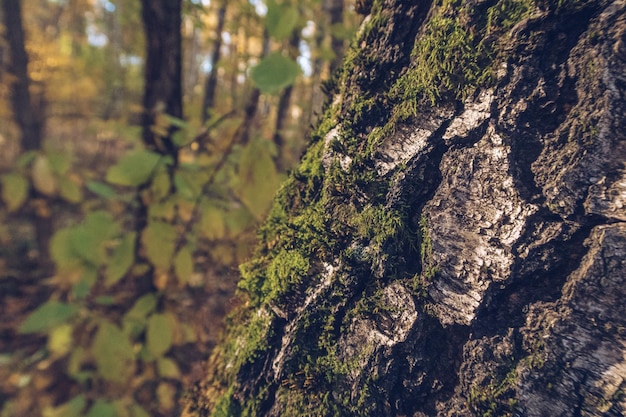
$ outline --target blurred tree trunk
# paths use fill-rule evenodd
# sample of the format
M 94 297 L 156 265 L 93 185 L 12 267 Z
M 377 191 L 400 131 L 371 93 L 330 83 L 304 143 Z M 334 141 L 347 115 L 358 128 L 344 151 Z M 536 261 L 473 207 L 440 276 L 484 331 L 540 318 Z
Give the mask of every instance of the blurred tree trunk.
M 336 69 L 340 67 L 342 62 L 345 46 L 345 40 L 341 37 L 337 35 L 337 25 L 342 25 L 344 22 L 344 9 L 345 7 L 344 0 L 325 0 L 325 9 L 329 15 L 331 39 L 331 47 L 334 53 L 334 57 L 330 63 L 330 74 L 334 73 Z
M 25 47 L 25 37 L 22 22 L 21 0 L 2 0 L 4 22 L 10 54 L 10 60 L 7 68 L 14 78 L 11 91 L 11 98 L 15 119 L 22 133 L 21 143 L 24 151 L 36 150 L 40 148 L 43 135 L 44 123 L 43 100 L 35 101 L 30 92 L 32 82 L 28 74 L 28 63 L 29 59 Z
M 292 93 L 293 93 L 293 84 L 287 87 L 281 92 L 278 105 L 276 121 L 273 138 L 273 141 L 277 149 L 275 160 L 276 167 L 281 172 L 284 168 L 284 150 L 285 146 L 284 131 L 288 120 Z M 289 56 L 295 61 L 299 53 L 298 50 L 300 39 L 299 33 L 301 28 L 296 28 L 292 33 L 289 42 Z
M 172 136 L 176 130 L 176 126 L 170 126 L 165 136 L 160 135 L 152 128 L 156 123 L 157 117 L 164 114 L 180 119 L 183 115 L 182 92 L 182 35 L 181 31 L 182 17 L 182 0 L 142 0 L 142 18 L 146 37 L 145 81 L 143 104 L 142 127 L 142 139 L 147 149 L 172 158 L 173 162 L 170 166 L 170 176 L 178 163 L 178 149 L 174 143 Z M 139 208 L 136 220 L 136 231 L 142 231 L 147 224 L 147 207 L 139 197 Z
M 22 9 L 20 0 L 2 0 L 2 9 L 4 20 L 5 31 L 10 57 L 7 69 L 12 76 L 11 95 L 11 102 L 15 120 L 21 132 L 21 146 L 23 151 L 35 151 L 41 149 L 45 121 L 43 92 L 37 101 L 30 92 L 32 83 L 28 73 L 28 66 L 29 58 L 25 48 L 25 37 L 22 19 Z M 40 256 L 40 262 L 43 268 L 47 269 L 50 265 L 48 250 L 49 243 L 53 230 L 51 217 L 44 199 L 42 204 L 38 205 L 39 209 L 35 211 L 35 218 L 34 223 L 37 243 Z M 31 193 L 36 200 L 46 198 L 34 189 L 31 189 Z
M 254 123 L 257 115 L 261 93 L 260 88 L 254 87 L 248 97 L 244 107 L 244 118 L 242 123 L 236 134 L 237 136 L 236 142 L 242 144 L 248 143 L 250 138 L 250 130 Z M 261 59 L 269 53 L 270 47 L 270 38 L 267 30 L 263 30 L 263 45 Z
M 204 125 L 209 119 L 210 113 L 214 107 L 217 83 L 217 66 L 221 57 L 222 37 L 222 33 L 224 29 L 226 17 L 227 1 L 224 0 L 221 4 L 218 10 L 218 19 L 217 26 L 215 31 L 216 37 L 213 45 L 213 49 L 211 57 L 211 70 L 205 81 L 204 92 L 204 97 L 201 112 L 202 110 L 201 119 Z
M 177 118 L 182 118 L 182 37 L 181 33 L 182 13 L 182 0 L 142 0 L 142 16 L 146 38 L 145 82 L 143 103 L 144 111 L 142 120 L 143 132 L 143 141 L 148 148 L 161 154 L 170 156 L 177 162 L 177 149 L 171 138 L 172 128 L 169 136 L 161 137 L 150 128 L 154 125 L 157 116 L 164 113 Z

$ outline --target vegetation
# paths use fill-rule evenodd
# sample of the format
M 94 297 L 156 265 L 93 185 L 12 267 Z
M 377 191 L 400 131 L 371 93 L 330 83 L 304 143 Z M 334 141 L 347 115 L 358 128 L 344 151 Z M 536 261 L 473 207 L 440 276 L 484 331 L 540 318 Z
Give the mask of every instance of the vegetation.
M 308 129 L 320 108 L 319 85 L 342 55 L 343 43 L 357 20 L 342 2 L 285 1 L 251 2 L 68 1 L 3 0 L 3 40 L 0 44 L 0 140 L 4 150 L 0 163 L 1 204 L 0 211 L 0 279 L 3 317 L 9 318 L 1 329 L 0 416 L 154 416 L 176 414 L 183 391 L 198 377 L 194 362 L 200 363 L 216 339 L 220 321 L 233 290 L 236 265 L 248 257 L 258 223 L 264 219 L 280 181 L 299 156 Z M 269 299 L 287 290 L 295 278 L 308 272 L 308 258 L 296 252 L 285 251 L 271 262 L 270 281 L 259 283 L 259 291 Z M 259 315 L 249 330 L 257 335 L 244 350 L 251 356 L 262 347 L 270 324 L 269 315 Z M 217 306 L 212 312 L 205 307 L 210 297 Z

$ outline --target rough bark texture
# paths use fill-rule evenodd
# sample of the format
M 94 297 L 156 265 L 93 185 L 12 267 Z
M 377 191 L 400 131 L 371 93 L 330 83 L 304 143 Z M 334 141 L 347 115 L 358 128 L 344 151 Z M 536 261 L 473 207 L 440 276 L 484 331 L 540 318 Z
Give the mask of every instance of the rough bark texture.
M 261 243 L 254 259 L 242 267 L 241 294 L 244 303 L 233 313 L 228 334 L 211 359 L 208 381 L 198 388 L 187 410 L 188 415 L 324 416 L 329 415 L 408 416 L 622 416 L 626 410 L 626 158 L 626 3 L 622 1 L 429 1 L 376 0 L 348 54 L 331 102 L 303 160 L 279 193 L 269 219 L 260 232 Z

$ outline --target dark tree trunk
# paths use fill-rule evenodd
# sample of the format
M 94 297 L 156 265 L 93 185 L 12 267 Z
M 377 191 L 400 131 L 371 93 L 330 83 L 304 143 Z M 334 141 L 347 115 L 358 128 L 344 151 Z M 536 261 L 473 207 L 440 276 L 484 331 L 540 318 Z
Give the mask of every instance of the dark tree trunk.
M 42 140 L 45 120 L 42 106 L 43 100 L 34 100 L 31 93 L 31 82 L 28 72 L 28 57 L 25 47 L 25 37 L 22 22 L 21 0 L 2 0 L 2 4 L 6 36 L 9 46 L 10 56 L 8 70 L 14 77 L 11 90 L 11 100 L 15 119 L 22 133 L 21 143 L 24 151 L 36 150 L 40 149 Z
M 182 0 L 142 0 L 142 16 L 145 33 L 146 41 L 145 84 L 144 88 L 142 126 L 142 139 L 147 149 L 172 158 L 173 163 L 169 166 L 170 180 L 172 191 L 174 186 L 173 173 L 178 163 L 178 150 L 172 138 L 177 129 L 174 125 L 170 126 L 165 136 L 160 135 L 152 129 L 158 115 L 163 114 L 181 119 L 183 115 L 182 90 L 182 36 L 181 32 L 182 16 Z M 150 184 L 140 186 L 135 229 L 140 232 L 146 227 L 147 223 L 148 208 L 141 198 L 141 191 Z M 137 251 L 140 246 L 138 237 L 137 244 Z
M 164 155 L 169 155 L 177 162 L 178 152 L 170 136 L 160 138 L 150 127 L 154 125 L 156 116 L 163 113 L 181 119 L 183 115 L 182 92 L 182 38 L 181 34 L 182 12 L 182 0 L 142 0 L 142 16 L 146 37 L 146 45 L 147 49 L 145 67 L 145 82 L 143 103 L 144 111 L 142 122 L 143 128 L 143 140 L 148 148 Z M 176 129 L 172 127 L 170 134 Z
M 24 151 L 35 151 L 41 149 L 45 123 L 43 91 L 36 101 L 31 92 L 32 83 L 28 73 L 28 55 L 25 48 L 25 36 L 23 26 L 21 0 L 2 0 L 2 10 L 4 19 L 5 35 L 8 43 L 10 56 L 7 68 L 12 77 L 11 94 L 11 103 L 15 120 L 21 132 L 21 146 Z M 34 217 L 35 233 L 40 256 L 40 264 L 44 270 L 49 270 L 51 266 L 49 255 L 49 244 L 53 231 L 52 219 L 47 210 L 35 210 Z M 36 199 L 45 199 L 47 198 L 31 188 L 31 195 Z
M 281 188 L 266 224 L 260 230 L 260 243 L 254 259 L 241 267 L 240 307 L 233 313 L 225 340 L 215 348 L 206 380 L 192 401 L 187 416 L 497 416 L 626 416 L 626 203 L 626 3 L 616 0 L 512 2 L 508 0 L 453 2 L 401 0 L 359 0 L 359 10 L 370 13 L 352 45 L 327 109 L 299 166 Z
M 226 19 L 227 1 L 225 0 L 220 6 L 218 12 L 218 20 L 216 30 L 216 38 L 213 45 L 213 49 L 211 57 L 211 71 L 207 77 L 205 82 L 203 103 L 202 106 L 202 122 L 205 123 L 210 119 L 210 113 L 213 109 L 215 104 L 215 99 L 217 88 L 218 65 L 221 57 L 222 37 L 222 33 L 224 29 Z

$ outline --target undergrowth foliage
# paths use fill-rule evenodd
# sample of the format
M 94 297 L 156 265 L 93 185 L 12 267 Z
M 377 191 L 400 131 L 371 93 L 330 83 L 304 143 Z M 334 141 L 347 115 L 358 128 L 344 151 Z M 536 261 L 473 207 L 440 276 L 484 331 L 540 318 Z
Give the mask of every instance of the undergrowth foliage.
M 40 352 L 47 362 L 57 364 L 72 383 L 67 401 L 43 407 L 45 417 L 118 416 L 141 417 L 174 410 L 181 391 L 182 372 L 175 351 L 196 341 L 196 331 L 181 315 L 176 298 L 202 284 L 196 261 L 206 255 L 217 265 L 231 265 L 246 256 L 254 227 L 267 211 L 280 177 L 272 158 L 275 150 L 267 140 L 255 139 L 244 145 L 233 145 L 220 154 L 215 151 L 224 145 L 211 140 L 202 148 L 192 152 L 189 145 L 198 135 L 181 120 L 165 117 L 160 119 L 177 124 L 182 131 L 177 135 L 181 161 L 175 168 L 171 158 L 145 149 L 138 143 L 107 170 L 104 180 L 91 179 L 74 164 L 70 153 L 58 151 L 31 152 L 21 156 L 12 171 L 2 176 L 3 211 L 12 217 L 29 206 L 52 211 L 69 209 L 84 214 L 65 220 L 66 226 L 56 230 L 50 242 L 50 254 L 55 266 L 53 276 L 48 283 L 50 297 L 27 317 L 18 328 L 19 334 L 44 336 L 45 343 Z M 148 208 L 147 226 L 139 232 L 135 231 L 133 214 L 137 209 L 136 190 L 141 189 L 139 197 Z M 156 404 L 137 400 L 138 388 L 154 380 Z M 203 133 L 212 137 L 230 132 L 235 119 Z M 43 201 L 28 197 L 31 186 L 48 198 Z M 276 275 L 280 280 L 284 269 L 277 265 Z

